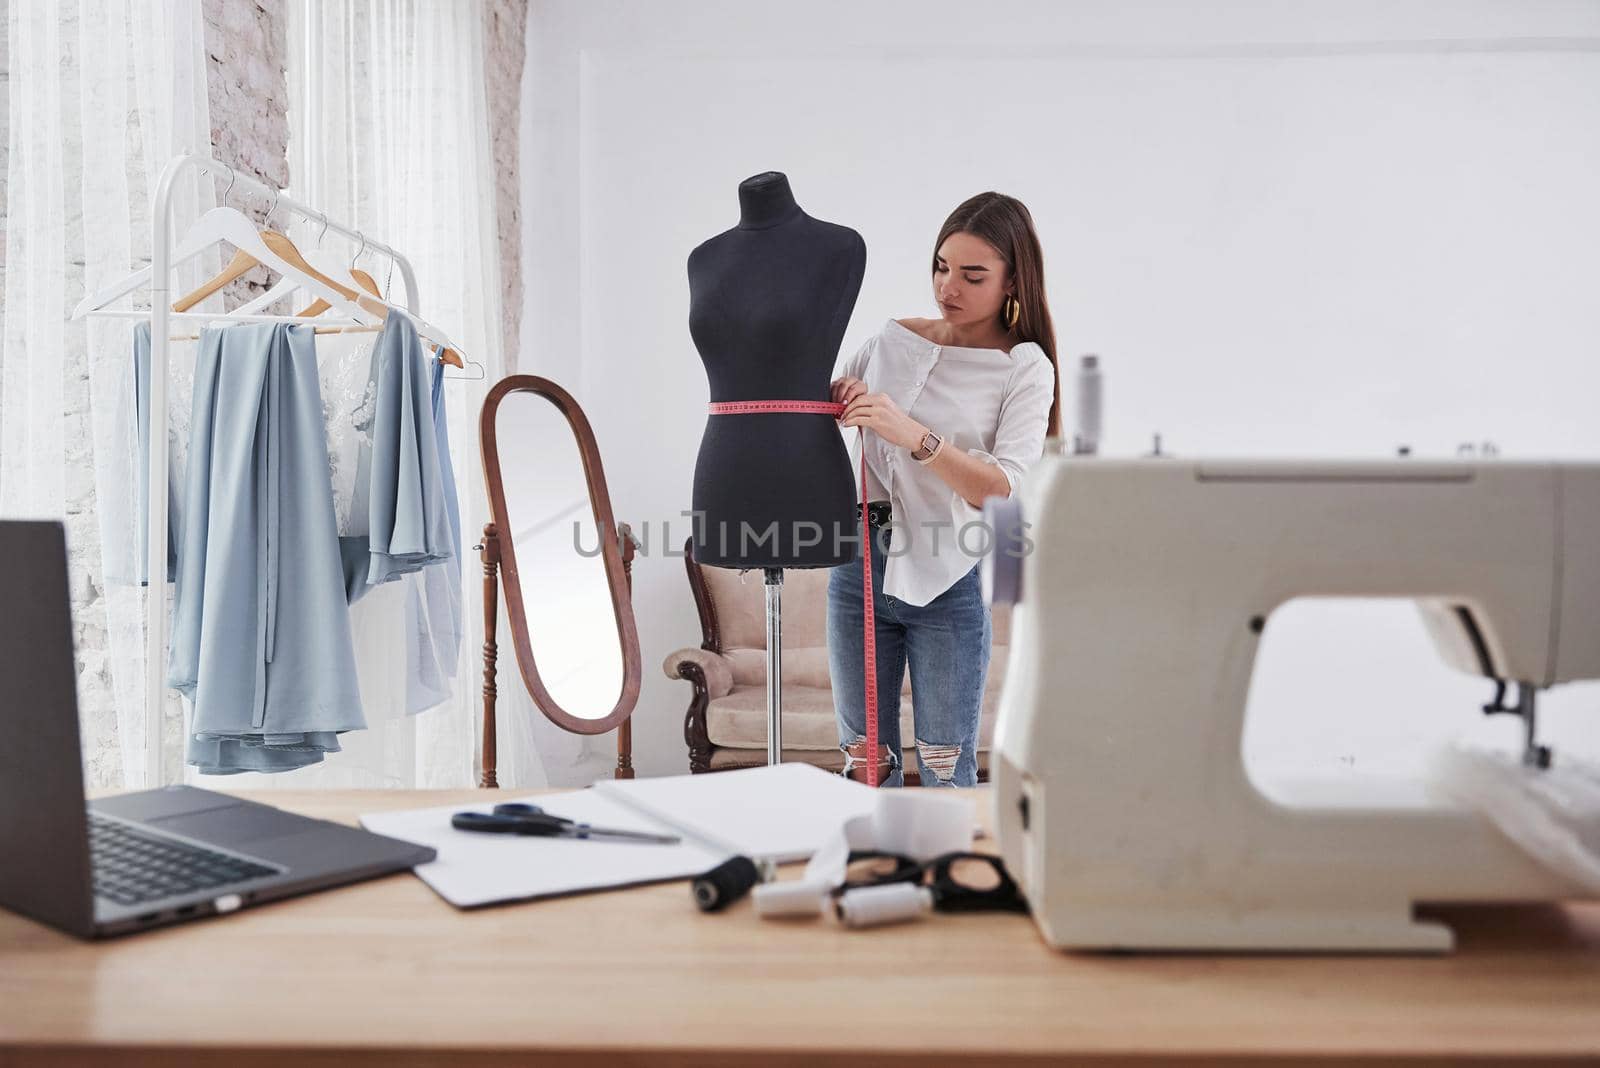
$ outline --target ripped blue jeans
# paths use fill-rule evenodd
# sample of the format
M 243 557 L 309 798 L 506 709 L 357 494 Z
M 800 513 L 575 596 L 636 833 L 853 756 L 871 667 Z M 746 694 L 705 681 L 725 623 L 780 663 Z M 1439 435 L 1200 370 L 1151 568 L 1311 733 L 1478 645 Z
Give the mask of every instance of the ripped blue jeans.
M 978 565 L 925 606 L 915 606 L 881 592 L 888 532 L 875 524 L 872 550 L 876 647 L 879 743 L 887 752 L 889 771 L 879 779 L 882 786 L 904 785 L 900 728 L 901 690 L 908 665 L 911 677 L 915 750 L 921 784 L 944 787 L 976 785 L 979 718 L 991 651 L 992 625 L 990 610 L 982 598 Z M 848 748 L 865 737 L 865 667 L 863 657 L 864 613 L 860 553 L 852 563 L 833 567 L 829 578 L 827 632 L 831 679 L 840 747 L 846 751 L 846 770 L 865 761 L 851 759 Z

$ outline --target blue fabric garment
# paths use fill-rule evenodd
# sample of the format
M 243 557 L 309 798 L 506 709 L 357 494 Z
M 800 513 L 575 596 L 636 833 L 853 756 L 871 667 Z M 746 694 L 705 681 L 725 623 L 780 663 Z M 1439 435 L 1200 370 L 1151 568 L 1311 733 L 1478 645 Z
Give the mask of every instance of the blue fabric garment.
M 239 324 L 202 332 L 196 364 L 168 683 L 191 699 L 194 714 L 186 759 L 203 772 L 280 771 L 320 761 L 325 753 L 339 751 L 338 733 L 364 728 L 331 490 L 313 331 L 308 325 Z
M 431 402 L 432 420 L 447 505 L 447 514 L 451 530 L 453 555 L 458 564 L 454 569 L 457 579 L 456 587 L 459 592 L 461 549 L 461 530 L 456 483 L 450 456 L 447 420 L 443 400 L 444 363 L 434 360 L 431 387 Z
M 365 512 L 365 531 L 344 537 L 341 544 L 347 601 L 354 603 L 372 586 L 458 556 L 451 518 L 455 511 L 447 501 L 427 375 L 431 360 L 411 320 L 401 313 L 388 314 L 373 350 L 370 383 L 376 397 L 370 424 L 370 449 L 363 449 L 357 471 L 354 510 Z
M 462 640 L 462 566 L 460 521 L 456 486 L 449 451 L 448 427 L 443 400 L 443 364 L 432 359 L 431 418 L 439 464 L 444 502 L 451 533 L 452 558 L 426 568 L 410 582 L 407 601 L 406 633 L 408 637 L 406 688 L 407 711 L 414 714 L 436 706 L 451 697 Z
M 136 533 L 135 558 L 131 563 L 137 584 L 148 585 L 148 477 L 151 338 L 149 321 L 136 323 L 133 333 L 132 356 L 138 448 L 135 463 L 137 529 Z M 168 506 L 168 556 L 166 581 L 171 582 L 176 578 L 177 539 L 181 523 L 179 481 L 174 475 L 176 467 L 169 449 Z
M 891 769 L 880 781 L 887 786 L 904 785 L 900 720 L 901 691 L 908 663 L 911 677 L 916 753 L 921 784 L 928 787 L 975 786 L 979 721 L 992 644 L 992 616 L 983 600 L 978 565 L 925 605 L 917 606 L 882 591 L 888 528 L 874 525 L 872 543 L 879 744 L 888 750 Z M 826 631 L 839 741 L 842 748 L 865 736 L 864 616 L 862 570 L 858 549 L 856 561 L 830 569 Z

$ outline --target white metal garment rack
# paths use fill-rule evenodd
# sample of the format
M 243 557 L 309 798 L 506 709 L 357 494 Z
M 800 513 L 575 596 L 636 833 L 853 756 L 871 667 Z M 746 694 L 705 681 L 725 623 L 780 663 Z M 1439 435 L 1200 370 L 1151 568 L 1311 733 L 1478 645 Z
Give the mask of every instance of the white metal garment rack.
M 280 190 L 204 155 L 182 154 L 167 163 L 158 182 L 152 214 L 152 257 L 150 281 L 151 364 L 150 368 L 147 557 L 148 590 L 147 595 L 145 730 L 147 787 L 163 784 L 161 732 L 166 672 L 166 554 L 168 535 L 168 383 L 171 310 L 172 195 L 175 182 L 189 169 L 228 179 L 229 187 L 272 198 L 272 213 L 287 211 L 361 243 L 364 248 L 390 258 L 401 270 L 406 293 L 406 307 L 415 314 L 419 300 L 414 272 L 407 258 L 387 245 L 289 197 Z M 285 321 L 283 316 L 242 316 L 239 321 Z M 229 319 L 226 313 L 204 317 L 213 320 Z

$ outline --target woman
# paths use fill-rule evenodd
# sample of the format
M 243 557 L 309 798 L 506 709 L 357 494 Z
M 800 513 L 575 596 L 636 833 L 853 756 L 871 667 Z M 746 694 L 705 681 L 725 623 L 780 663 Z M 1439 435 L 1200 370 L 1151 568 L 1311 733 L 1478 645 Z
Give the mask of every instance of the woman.
M 1027 208 L 1013 197 L 987 191 L 962 203 L 946 220 L 935 243 L 931 282 L 941 318 L 890 320 L 846 362 L 843 375 L 832 383 L 832 400 L 846 404 L 840 423 L 870 431 L 865 437 L 876 644 L 879 755 L 867 753 L 863 651 L 864 607 L 860 560 L 831 570 L 827 630 L 836 718 L 847 776 L 866 780 L 868 759 L 878 759 L 880 784 L 903 784 L 899 709 L 904 673 L 910 665 L 918 778 L 927 786 L 975 785 L 979 718 L 991 648 L 992 622 L 980 590 L 978 559 L 987 548 L 988 534 L 978 523 L 984 498 L 1011 495 L 1026 469 L 1042 455 L 1046 434 L 1059 435 L 1059 391 L 1053 329 L 1045 297 L 1040 246 Z

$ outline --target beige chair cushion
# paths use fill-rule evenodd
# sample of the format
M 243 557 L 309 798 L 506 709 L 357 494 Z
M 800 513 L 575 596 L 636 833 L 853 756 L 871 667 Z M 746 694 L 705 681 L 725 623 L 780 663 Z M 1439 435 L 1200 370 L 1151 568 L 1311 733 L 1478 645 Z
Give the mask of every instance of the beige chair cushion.
M 782 677 L 786 692 L 790 685 L 807 686 L 827 690 L 831 688 L 828 650 L 824 647 L 792 648 L 788 643 L 787 626 L 784 627 L 782 655 Z M 766 653 L 764 648 L 750 649 L 733 649 L 722 655 L 735 685 L 766 686 Z M 910 693 L 908 670 L 902 686 L 902 694 Z
M 764 574 L 759 568 L 744 571 L 705 565 L 701 572 L 715 607 L 724 653 L 739 648 L 764 649 L 766 628 Z M 784 648 L 826 647 L 826 606 L 828 577 L 832 568 L 785 569 L 781 591 L 782 613 L 782 637 Z

